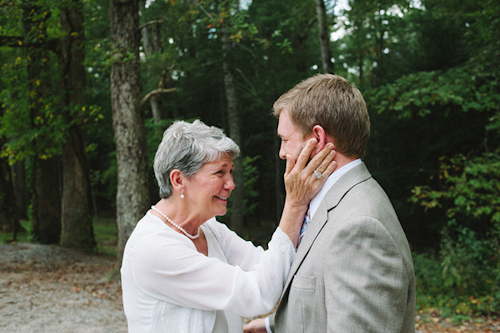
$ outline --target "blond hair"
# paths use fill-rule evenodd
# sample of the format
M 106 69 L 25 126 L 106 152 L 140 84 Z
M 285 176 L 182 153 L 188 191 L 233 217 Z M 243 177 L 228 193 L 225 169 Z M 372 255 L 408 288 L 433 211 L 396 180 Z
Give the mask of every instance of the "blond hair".
M 311 133 L 315 125 L 321 125 L 326 133 L 335 139 L 337 151 L 349 157 L 364 157 L 370 133 L 370 120 L 365 102 L 359 90 L 351 85 L 347 80 L 339 76 L 330 74 L 318 74 L 298 84 L 280 97 L 273 105 L 274 116 L 278 118 L 280 114 L 285 108 L 292 123 L 301 133 L 303 137 Z

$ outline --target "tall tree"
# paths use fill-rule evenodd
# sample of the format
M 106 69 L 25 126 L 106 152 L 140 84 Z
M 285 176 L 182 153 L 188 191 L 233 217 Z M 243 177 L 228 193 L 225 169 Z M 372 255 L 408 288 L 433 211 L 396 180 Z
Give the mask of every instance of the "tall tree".
M 34 238 L 43 243 L 59 243 L 61 235 L 61 223 L 64 227 L 62 246 L 91 249 L 95 246 L 89 203 L 89 170 L 86 160 L 85 144 L 79 122 L 83 120 L 80 116 L 85 108 L 85 75 L 83 45 L 83 27 L 82 4 L 77 0 L 63 2 L 62 5 L 44 1 L 21 1 L 18 7 L 13 4 L 9 9 L 13 14 L 18 10 L 22 13 L 23 31 L 24 36 L 10 36 L 3 41 L 10 40 L 9 47 L 22 47 L 27 54 L 25 65 L 27 76 L 27 85 L 15 83 L 25 90 L 22 94 L 28 96 L 30 103 L 15 102 L 22 109 L 28 109 L 30 127 L 29 131 L 24 130 L 10 117 L 4 117 L 11 137 L 7 145 L 10 152 L 14 146 L 16 153 L 11 154 L 13 162 L 25 160 L 32 162 L 33 212 L 33 228 Z M 59 64 L 53 60 L 51 51 L 59 57 Z M 54 18 L 55 14 L 60 16 L 60 26 Z M 13 89 L 13 96 L 18 95 L 20 91 Z M 16 171 L 16 178 L 23 174 Z
M 62 231 L 60 245 L 64 247 L 91 249 L 96 246 L 91 215 L 90 184 L 89 169 L 85 147 L 84 135 L 80 125 L 81 117 L 79 117 L 81 109 L 85 109 L 86 102 L 85 93 L 85 88 L 84 45 L 84 31 L 83 8 L 80 0 L 73 0 L 61 9 L 61 28 L 65 33 L 60 40 L 58 52 L 62 72 L 63 100 L 66 109 L 65 114 L 66 122 L 70 125 L 68 129 L 68 137 L 63 147 L 63 186 L 62 209 Z
M 116 154 L 118 169 L 118 179 L 116 203 L 117 211 L 118 245 L 117 249 L 119 263 L 121 263 L 124 247 L 138 220 L 144 215 L 150 203 L 149 187 L 146 133 L 143 114 L 139 105 L 140 101 L 140 75 L 139 52 L 140 35 L 139 26 L 139 0 L 110 0 L 110 21 L 112 62 L 111 77 L 111 95 L 114 131 L 115 131 Z
M 21 230 L 21 227 L 19 221 L 19 216 L 15 201 L 14 187 L 10 168 L 7 157 L 0 157 L 0 228 L 0 232 L 14 232 L 14 240 L 16 240 L 17 232 Z M 6 142 L 5 138 L 0 138 L 0 147 Z M 0 115 L 3 115 L 3 109 L 0 105 Z
M 232 65 L 229 56 L 231 49 L 231 42 L 229 38 L 227 23 L 221 27 L 223 56 L 223 70 L 227 112 L 229 125 L 229 135 L 239 147 L 242 147 L 242 139 L 241 141 L 238 101 L 238 97 L 235 84 Z M 243 171 L 244 173 L 243 162 L 243 157 L 241 155 L 234 160 L 235 168 L 233 174 L 236 187 L 233 191 L 231 197 L 231 227 L 236 233 L 243 231 L 244 223 L 243 215 L 244 207 L 244 190 L 243 186 L 244 182 Z
M 331 60 L 332 56 L 330 46 L 330 31 L 329 26 L 327 22 L 327 17 L 326 8 L 324 0 L 316 0 L 316 11 L 318 24 L 319 38 L 321 50 L 321 56 L 323 72 L 326 73 L 334 73 L 334 66 Z
M 152 58 L 161 54 L 162 50 L 161 35 L 161 29 L 162 20 L 156 20 L 147 23 L 141 26 L 140 28 L 142 35 L 143 49 L 147 58 Z M 158 123 L 165 117 L 163 108 L 162 95 L 160 94 L 153 94 L 149 100 L 153 116 L 155 123 Z M 153 69 L 149 62 L 147 68 L 149 73 L 153 73 Z
M 403 39 L 408 39 L 408 36 L 398 35 L 395 31 L 402 19 L 402 13 L 409 8 L 409 0 L 349 0 L 350 10 L 345 11 L 346 20 L 345 29 L 351 32 L 342 39 L 343 55 L 349 68 L 358 70 L 356 75 L 348 74 L 353 81 L 357 81 L 362 88 L 377 87 L 397 77 L 399 70 L 404 67 L 399 64 L 405 60 L 397 56 L 394 46 Z
M 61 205 L 59 179 L 60 171 L 60 163 L 58 158 L 44 153 L 44 145 L 48 135 L 43 128 L 43 124 L 50 121 L 42 111 L 45 107 L 44 103 L 50 98 L 50 81 L 48 62 L 47 23 L 50 13 L 46 8 L 41 8 L 38 3 L 30 1 L 22 1 L 23 21 L 25 33 L 25 41 L 35 41 L 28 44 L 27 55 L 28 90 L 30 91 L 30 104 L 29 104 L 31 123 L 35 131 L 40 133 L 33 142 L 33 150 L 35 154 L 33 169 L 33 237 L 38 241 L 45 244 L 59 243 L 61 227 Z

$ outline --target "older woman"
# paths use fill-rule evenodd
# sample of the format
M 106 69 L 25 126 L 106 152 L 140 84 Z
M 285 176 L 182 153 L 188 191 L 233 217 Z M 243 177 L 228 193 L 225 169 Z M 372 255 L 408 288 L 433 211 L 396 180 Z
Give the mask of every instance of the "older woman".
M 310 199 L 320 188 L 335 167 L 332 148 L 324 149 L 308 162 L 314 143 L 308 143 L 297 161 L 288 160 L 285 175 L 287 194 L 284 211 L 279 226 L 274 233 L 266 251 L 242 239 L 213 217 L 226 214 L 228 198 L 235 186 L 232 176 L 234 167 L 233 160 L 239 153 L 239 147 L 218 128 L 208 126 L 199 121 L 193 123 L 177 122 L 167 129 L 157 151 L 154 163 L 155 174 L 160 188 L 161 199 L 138 223 L 126 245 L 121 270 L 124 308 L 130 332 L 242 332 L 242 321 L 240 316 L 254 316 L 270 312 L 277 302 L 294 256 L 300 229 Z M 313 174 L 315 169 L 326 176 L 319 179 Z

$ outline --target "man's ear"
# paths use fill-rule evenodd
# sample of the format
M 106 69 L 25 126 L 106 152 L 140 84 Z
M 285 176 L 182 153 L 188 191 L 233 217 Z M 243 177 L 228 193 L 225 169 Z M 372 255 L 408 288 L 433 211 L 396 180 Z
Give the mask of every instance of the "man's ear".
M 317 143 L 312 153 L 311 152 L 311 157 L 315 156 L 315 155 L 323 149 L 327 142 L 326 141 L 326 135 L 325 131 L 322 126 L 318 125 L 315 125 L 312 130 L 312 132 L 313 138 L 317 140 Z

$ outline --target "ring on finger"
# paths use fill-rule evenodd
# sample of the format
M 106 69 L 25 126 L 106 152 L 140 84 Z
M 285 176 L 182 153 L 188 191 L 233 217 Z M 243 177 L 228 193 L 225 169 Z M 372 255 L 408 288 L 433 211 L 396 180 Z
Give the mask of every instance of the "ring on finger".
M 315 170 L 313 171 L 316 177 L 316 179 L 318 179 L 322 178 L 322 173 L 317 171 L 318 170 Z

